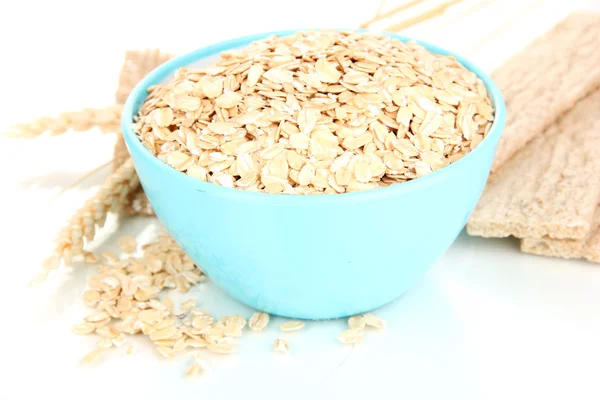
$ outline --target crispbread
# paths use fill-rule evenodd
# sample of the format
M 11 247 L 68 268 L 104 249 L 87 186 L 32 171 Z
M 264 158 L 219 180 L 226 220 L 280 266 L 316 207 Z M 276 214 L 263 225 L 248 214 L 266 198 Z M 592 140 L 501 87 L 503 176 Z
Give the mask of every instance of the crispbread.
M 583 239 L 590 229 L 592 218 L 600 192 L 600 120 L 597 115 L 600 108 L 600 88 L 579 102 L 548 129 L 516 154 L 488 184 L 467 226 L 468 234 L 488 237 L 503 237 L 511 235 L 522 238 L 541 238 L 545 236 L 555 239 Z
M 600 263 L 600 204 L 594 215 L 592 226 L 586 238 L 578 240 L 568 239 L 534 238 L 526 238 L 521 240 L 521 249 L 523 252 L 540 255 L 565 258 L 584 258 L 590 261 Z
M 147 50 L 138 50 L 126 51 L 125 60 L 120 73 L 117 91 L 115 95 L 115 99 L 118 104 L 123 104 L 126 100 L 129 94 L 141 79 L 155 68 L 170 59 L 171 55 L 165 54 L 156 49 L 151 49 Z M 127 211 L 132 214 L 145 215 L 155 215 L 141 187 L 131 195 L 128 200 Z M 113 165 L 113 169 L 115 170 L 130 157 L 122 135 L 119 135 L 115 145 Z
M 496 171 L 520 149 L 536 136 L 542 133 L 555 119 L 573 106 L 577 100 L 581 99 L 600 84 L 600 14 L 588 13 L 578 13 L 570 16 L 512 58 L 492 75 L 502 92 L 507 106 L 507 117 L 506 126 L 499 143 L 492 171 Z

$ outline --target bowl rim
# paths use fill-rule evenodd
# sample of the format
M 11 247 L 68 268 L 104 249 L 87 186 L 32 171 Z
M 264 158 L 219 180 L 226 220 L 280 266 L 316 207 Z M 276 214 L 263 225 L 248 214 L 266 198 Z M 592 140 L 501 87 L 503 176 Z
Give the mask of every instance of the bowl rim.
M 288 195 L 246 191 L 233 188 L 224 187 L 192 177 L 173 168 L 152 154 L 142 143 L 132 129 L 133 118 L 147 96 L 147 88 L 161 82 L 172 76 L 175 70 L 193 63 L 201 59 L 213 56 L 223 51 L 241 47 L 251 42 L 273 36 L 288 36 L 307 29 L 287 30 L 261 33 L 239 37 L 203 47 L 172 59 L 155 68 L 136 85 L 128 97 L 122 111 L 121 126 L 126 145 L 135 149 L 156 168 L 162 169 L 172 181 L 179 182 L 201 193 L 210 193 L 219 197 L 248 202 L 267 203 L 277 206 L 355 203 L 373 199 L 382 199 L 420 190 L 444 179 L 446 175 L 453 173 L 477 153 L 490 146 L 499 139 L 506 121 L 506 109 L 504 100 L 499 88 L 488 74 L 464 57 L 440 47 L 420 40 L 385 32 L 379 33 L 404 42 L 414 41 L 434 53 L 455 57 L 466 68 L 477 75 L 485 85 L 494 107 L 495 117 L 490 130 L 487 135 L 478 146 L 459 160 L 427 175 L 387 187 L 333 195 Z M 363 29 L 334 29 L 341 31 L 349 31 L 370 32 Z

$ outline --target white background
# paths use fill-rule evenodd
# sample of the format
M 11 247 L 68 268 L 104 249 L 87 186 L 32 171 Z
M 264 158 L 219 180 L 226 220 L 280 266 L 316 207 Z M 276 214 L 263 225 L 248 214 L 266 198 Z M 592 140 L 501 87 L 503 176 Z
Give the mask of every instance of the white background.
M 96 366 L 81 366 L 80 358 L 94 347 L 95 338 L 71 335 L 70 327 L 86 313 L 79 299 L 92 268 L 61 269 L 37 290 L 25 287 L 51 249 L 52 239 L 64 221 L 95 190 L 110 170 L 105 166 L 78 185 L 71 185 L 81 176 L 111 159 L 115 135 L 93 131 L 27 141 L 0 139 L 0 228 L 3 268 L 0 399 L 53 398 L 76 399 L 197 397 L 201 398 L 339 398 L 381 394 L 386 398 L 425 399 L 533 399 L 544 398 L 599 399 L 598 372 L 600 349 L 600 269 L 591 263 L 550 259 L 521 254 L 516 240 L 487 240 L 462 236 L 416 287 L 400 299 L 376 312 L 389 322 L 385 332 L 369 331 L 365 342 L 354 347 L 340 345 L 334 337 L 345 328 L 345 321 L 309 322 L 303 331 L 282 335 L 277 328 L 281 320 L 274 319 L 269 331 L 244 335 L 237 355 L 208 357 L 214 371 L 191 380 L 183 377 L 189 356 L 165 361 L 142 338 L 129 339 L 136 353 L 125 357 L 124 348 L 111 351 Z M 256 0 L 252 1 L 56 1 L 3 1 L 0 12 L 0 42 L 2 46 L 0 85 L 0 128 L 41 115 L 88 107 L 99 107 L 112 103 L 124 49 L 157 47 L 178 53 L 237 36 L 280 29 L 323 27 L 354 27 L 374 15 L 377 1 L 305 0 L 301 2 Z M 440 18 L 401 33 L 457 51 L 491 72 L 501 62 L 574 9 L 589 6 L 600 11 L 599 1 L 467 0 Z M 128 233 L 147 241 L 161 227 L 154 218 L 134 218 L 118 223 L 112 221 L 96 244 L 103 250 L 114 249 L 118 235 Z M 191 293 L 201 305 L 219 315 L 252 312 L 207 283 Z M 272 353 L 271 342 L 280 335 L 289 340 L 292 350 L 288 356 Z M 390 23 L 376 25 L 381 30 Z

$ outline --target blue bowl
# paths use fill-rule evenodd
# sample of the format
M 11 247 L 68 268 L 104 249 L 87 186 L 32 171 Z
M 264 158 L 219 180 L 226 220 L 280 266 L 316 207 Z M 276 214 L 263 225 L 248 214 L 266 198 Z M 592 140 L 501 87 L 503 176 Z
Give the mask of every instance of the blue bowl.
M 484 188 L 505 121 L 505 106 L 501 93 L 490 77 L 470 62 L 448 51 L 426 43 L 420 43 L 432 52 L 453 56 L 483 80 L 491 96 L 496 112 L 494 123 L 487 137 L 470 153 L 457 162 L 421 178 L 384 188 L 354 193 L 321 196 L 283 195 L 250 192 L 222 187 L 195 179 L 173 169 L 152 155 L 140 142 L 131 128 L 132 121 L 146 97 L 148 87 L 170 78 L 176 69 L 215 55 L 222 51 L 240 47 L 271 35 L 291 35 L 295 30 L 260 34 L 222 42 L 176 58 L 158 67 L 139 83 L 128 98 L 122 114 L 122 130 L 142 185 L 158 217 L 173 237 L 214 282 L 239 301 L 264 312 L 293 318 L 320 319 L 348 316 L 374 309 L 397 298 L 418 281 L 449 247 L 465 225 Z M 391 34 L 394 39 L 405 41 L 411 40 Z

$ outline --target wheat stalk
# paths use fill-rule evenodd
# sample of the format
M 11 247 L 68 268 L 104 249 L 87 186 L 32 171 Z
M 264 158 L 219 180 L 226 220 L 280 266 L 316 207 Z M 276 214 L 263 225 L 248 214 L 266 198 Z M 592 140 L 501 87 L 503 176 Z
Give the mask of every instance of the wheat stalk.
M 387 18 L 394 16 L 400 12 L 410 8 L 424 2 L 426 0 L 412 0 L 401 4 L 386 12 L 381 12 L 384 5 L 383 0 L 380 4 L 375 16 L 369 20 L 361 24 L 359 28 L 365 29 L 374 23 Z
M 31 280 L 30 286 L 34 286 L 44 281 L 50 271 L 58 268 L 62 261 L 66 266 L 72 262 L 73 257 L 84 254 L 84 245 L 94 239 L 97 229 L 102 227 L 109 212 L 118 212 L 129 204 L 128 199 L 139 186 L 139 180 L 131 158 L 127 156 L 126 160 L 109 176 L 94 197 L 87 200 L 84 204 L 69 220 L 60 232 L 56 241 L 56 246 L 51 256 L 44 261 L 41 272 Z M 62 113 L 56 118 L 42 117 L 28 124 L 18 125 L 15 130 L 7 135 L 14 137 L 35 137 L 47 131 L 58 135 L 68 129 L 87 130 L 95 125 L 104 131 L 118 131 L 123 103 L 138 81 L 154 68 L 172 57 L 157 50 L 127 51 L 125 62 L 119 78 L 119 84 L 116 95 L 117 104 L 101 109 L 85 109 L 81 111 Z
M 386 0 L 380 0 L 380 2 L 376 11 L 375 16 L 376 17 L 380 16 L 382 13 L 386 3 Z
M 117 103 L 123 104 L 131 92 L 141 79 L 157 67 L 173 57 L 174 55 L 166 54 L 157 49 L 147 49 L 143 50 L 132 50 L 126 52 L 125 59 L 119 78 L 118 86 L 115 97 Z
M 62 260 L 66 266 L 71 263 L 73 257 L 84 254 L 84 245 L 94 239 L 97 229 L 102 227 L 109 212 L 118 212 L 126 202 L 127 197 L 139 186 L 139 180 L 134 167 L 133 160 L 130 158 L 114 172 L 109 176 L 95 195 L 89 199 L 85 203 L 68 221 L 66 225 L 60 232 L 56 241 L 56 246 L 51 256 L 44 262 L 42 272 L 32 280 L 32 284 L 37 284 L 45 279 L 49 271 L 58 268 Z
M 430 9 L 423 13 L 410 18 L 404 20 L 392 25 L 386 28 L 385 31 L 394 33 L 428 20 L 433 18 L 444 14 L 447 9 L 454 5 L 465 0 L 449 0 Z
M 104 132 L 114 132 L 119 129 L 122 105 L 114 104 L 104 108 L 86 108 L 81 110 L 61 113 L 55 117 L 41 117 L 36 119 L 29 123 L 15 125 L 10 131 L 3 134 L 4 136 L 18 138 L 33 138 L 47 132 L 53 135 L 58 135 L 64 133 L 68 130 L 83 131 L 87 131 L 93 127 L 97 127 Z

